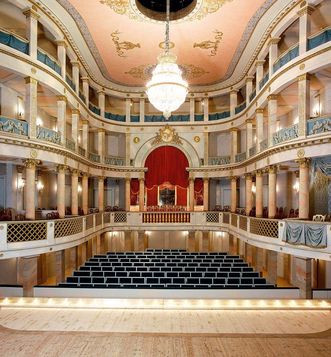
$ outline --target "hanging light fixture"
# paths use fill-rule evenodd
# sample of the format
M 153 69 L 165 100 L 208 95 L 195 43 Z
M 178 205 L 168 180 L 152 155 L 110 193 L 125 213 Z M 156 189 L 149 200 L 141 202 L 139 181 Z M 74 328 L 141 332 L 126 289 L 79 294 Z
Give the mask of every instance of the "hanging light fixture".
M 175 54 L 169 52 L 169 34 L 170 12 L 170 0 L 167 0 L 166 5 L 166 20 L 165 43 L 165 52 L 158 56 L 158 63 L 153 72 L 152 79 L 147 84 L 147 95 L 149 100 L 155 108 L 163 112 L 163 116 L 168 120 L 172 112 L 179 108 L 184 103 L 188 89 L 188 83 L 182 79 L 182 73 L 176 62 L 177 58 Z

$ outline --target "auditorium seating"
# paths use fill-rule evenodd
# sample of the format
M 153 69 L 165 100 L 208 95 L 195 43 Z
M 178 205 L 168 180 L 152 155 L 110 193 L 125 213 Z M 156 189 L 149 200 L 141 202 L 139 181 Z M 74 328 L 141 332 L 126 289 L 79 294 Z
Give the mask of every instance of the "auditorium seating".
M 256 289 L 274 288 L 275 286 L 267 283 L 263 277 L 238 256 L 220 252 L 203 253 L 205 252 L 194 253 L 181 250 L 167 250 L 148 250 L 141 252 L 109 252 L 104 255 L 96 255 L 90 259 L 62 283 L 58 285 L 61 287 L 82 288 L 145 289 Z

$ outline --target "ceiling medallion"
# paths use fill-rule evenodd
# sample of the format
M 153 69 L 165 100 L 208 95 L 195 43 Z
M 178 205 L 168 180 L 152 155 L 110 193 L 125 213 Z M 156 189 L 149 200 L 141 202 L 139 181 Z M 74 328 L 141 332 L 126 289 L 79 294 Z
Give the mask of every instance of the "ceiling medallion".
M 141 65 L 134 67 L 133 67 L 128 71 L 124 73 L 127 74 L 135 78 L 144 80 L 148 80 L 152 75 L 152 73 L 155 67 L 155 65 L 149 64 L 145 65 Z M 192 64 L 182 64 L 178 65 L 182 72 L 182 76 L 187 80 L 198 78 L 204 75 L 209 73 L 209 72 L 200 67 L 196 66 Z
M 198 143 L 200 142 L 200 137 L 199 136 L 195 136 L 194 139 L 195 142 Z
M 159 43 L 159 48 L 164 49 L 166 49 L 166 45 L 165 41 L 163 41 Z M 173 49 L 175 46 L 174 42 L 169 41 L 169 49 Z
M 125 55 L 125 51 L 131 50 L 135 48 L 139 48 L 141 47 L 139 43 L 135 44 L 131 42 L 127 41 L 120 41 L 119 34 L 121 33 L 117 30 L 111 34 L 112 40 L 115 46 L 116 50 L 117 53 L 119 57 L 128 57 Z
M 152 145 L 155 145 L 163 143 L 172 143 L 182 145 L 182 142 L 180 138 L 179 137 L 178 133 L 176 133 L 174 128 L 173 128 L 167 124 L 166 124 L 164 128 L 159 129 L 159 134 L 158 132 L 152 143 Z
M 101 4 L 103 4 L 111 8 L 116 14 L 121 15 L 125 15 L 133 20 L 145 22 L 149 22 L 163 24 L 165 21 L 160 21 L 149 18 L 141 12 L 138 8 L 136 4 L 136 0 L 99 0 Z M 189 21 L 200 20 L 204 18 L 210 14 L 217 12 L 224 4 L 228 2 L 232 2 L 234 0 L 197 0 L 195 8 L 186 16 L 177 20 L 173 20 L 172 23 L 177 23 Z
M 216 56 L 218 49 L 219 44 L 223 37 L 223 32 L 219 31 L 220 30 L 215 30 L 214 32 L 215 34 L 214 41 L 210 40 L 208 40 L 198 43 L 194 43 L 193 48 L 199 47 L 200 48 L 204 50 L 210 50 L 210 52 L 209 56 Z

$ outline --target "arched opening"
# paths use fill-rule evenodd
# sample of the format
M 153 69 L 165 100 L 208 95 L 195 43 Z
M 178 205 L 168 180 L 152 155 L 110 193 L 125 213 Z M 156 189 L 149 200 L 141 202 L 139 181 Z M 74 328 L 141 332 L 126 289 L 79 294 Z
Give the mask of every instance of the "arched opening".
M 151 152 L 146 159 L 145 166 L 148 170 L 145 177 L 146 199 L 146 205 L 149 206 L 187 206 L 188 184 L 188 176 L 187 167 L 189 167 L 189 163 L 187 158 L 183 152 L 177 148 L 172 146 L 161 146 Z

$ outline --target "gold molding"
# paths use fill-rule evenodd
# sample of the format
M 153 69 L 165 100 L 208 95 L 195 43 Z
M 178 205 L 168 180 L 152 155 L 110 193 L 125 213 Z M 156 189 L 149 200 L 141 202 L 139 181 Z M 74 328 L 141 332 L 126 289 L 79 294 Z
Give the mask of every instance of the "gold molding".
M 164 128 L 160 128 L 158 133 L 156 135 L 151 145 L 155 145 L 163 143 L 172 143 L 180 145 L 182 145 L 182 141 L 179 137 L 178 133 L 176 133 L 174 128 L 173 128 L 167 124 L 166 124 Z
M 214 34 L 215 32 L 214 41 L 210 40 L 203 41 L 199 43 L 196 43 L 196 41 L 193 45 L 193 48 L 200 48 L 204 50 L 210 50 L 210 52 L 209 57 L 216 56 L 216 55 L 218 51 L 219 45 L 221 41 L 223 38 L 223 32 L 215 29 Z
M 113 32 L 112 31 L 111 36 L 112 40 L 115 46 L 116 50 L 118 56 L 123 58 L 127 57 L 125 54 L 126 51 L 132 50 L 136 48 L 141 48 L 140 42 L 135 44 L 131 42 L 127 41 L 121 41 L 119 35 L 122 33 L 117 30 Z

